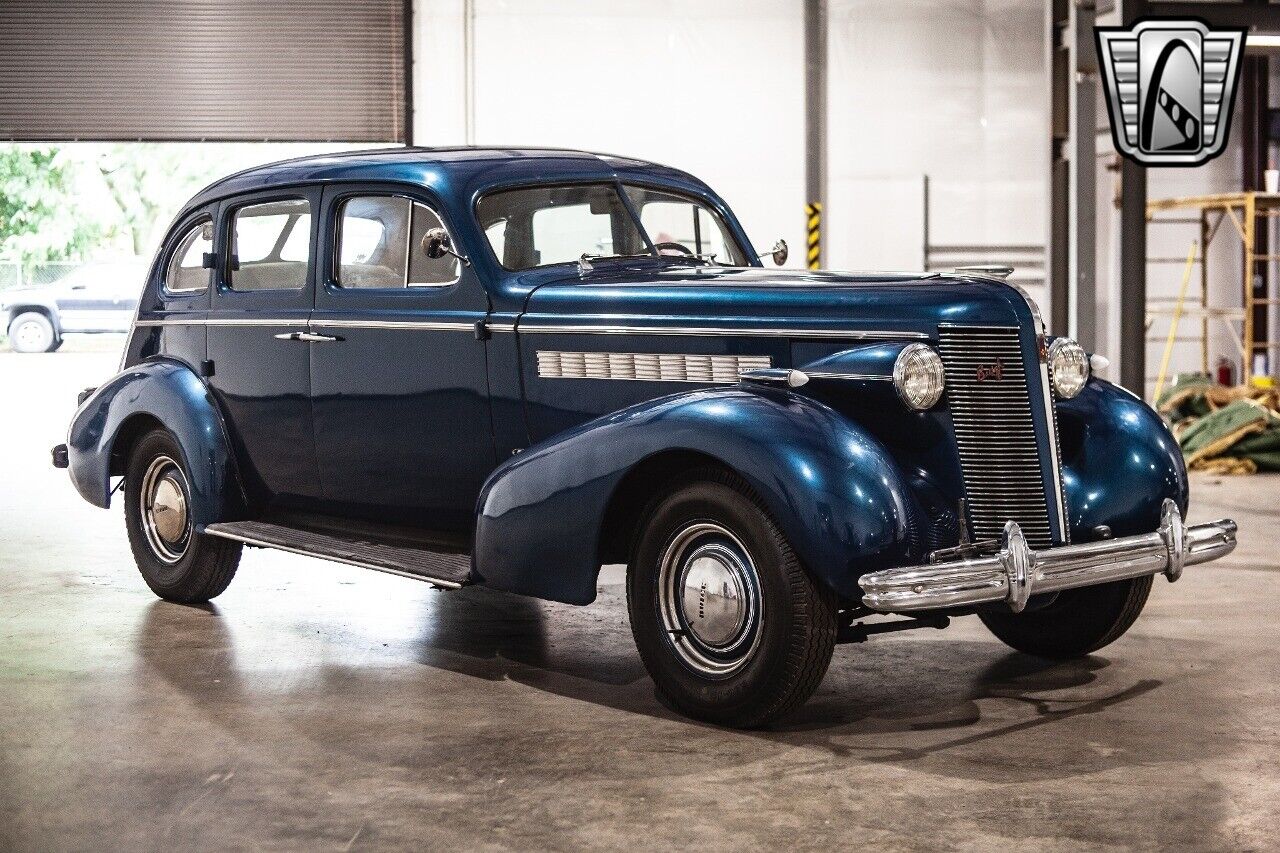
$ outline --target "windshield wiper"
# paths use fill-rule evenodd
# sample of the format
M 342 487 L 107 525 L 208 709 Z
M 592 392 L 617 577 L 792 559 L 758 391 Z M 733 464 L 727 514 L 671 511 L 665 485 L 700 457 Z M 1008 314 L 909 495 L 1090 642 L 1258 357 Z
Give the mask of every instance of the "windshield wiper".
M 609 260 L 648 257 L 654 257 L 654 253 L 646 252 L 640 253 L 618 254 L 601 254 L 583 253 L 580 257 L 578 261 L 579 270 L 580 274 L 594 268 L 590 261 L 603 260 Z

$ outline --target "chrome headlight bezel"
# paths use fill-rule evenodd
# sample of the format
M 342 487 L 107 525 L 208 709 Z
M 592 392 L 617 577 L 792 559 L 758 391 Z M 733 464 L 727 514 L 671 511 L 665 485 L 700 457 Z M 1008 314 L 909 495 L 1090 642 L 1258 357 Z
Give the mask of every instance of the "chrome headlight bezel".
M 1054 390 L 1059 398 L 1069 400 L 1079 395 L 1087 384 L 1091 375 L 1090 358 L 1078 342 L 1070 338 L 1061 337 L 1054 340 L 1048 349 L 1048 359 L 1050 378 Z
M 896 357 L 893 368 L 893 382 L 899 397 L 906 406 L 915 411 L 925 411 L 937 405 L 945 389 L 945 375 L 942 360 L 936 351 L 926 344 L 914 343 L 903 348 Z

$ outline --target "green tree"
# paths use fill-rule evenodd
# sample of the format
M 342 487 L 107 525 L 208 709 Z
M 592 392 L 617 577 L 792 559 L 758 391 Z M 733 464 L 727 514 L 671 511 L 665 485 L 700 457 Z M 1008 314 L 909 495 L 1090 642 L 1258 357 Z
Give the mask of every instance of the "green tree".
M 175 213 L 185 199 L 218 175 L 218 166 L 205 157 L 198 146 L 153 144 L 143 144 L 104 146 L 92 156 L 91 161 L 119 211 L 119 226 L 135 254 L 141 256 L 151 253 L 155 229 Z
M 75 165 L 59 155 L 58 148 L 51 146 L 10 145 L 0 147 L 0 256 L 28 263 L 62 259 L 79 255 L 101 237 L 97 223 L 77 215 L 75 200 Z

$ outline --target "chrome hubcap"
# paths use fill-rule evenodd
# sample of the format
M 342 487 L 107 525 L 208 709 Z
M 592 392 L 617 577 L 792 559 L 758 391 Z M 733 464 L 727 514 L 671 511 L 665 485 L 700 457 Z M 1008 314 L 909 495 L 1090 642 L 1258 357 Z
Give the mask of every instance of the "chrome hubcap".
M 189 543 L 191 534 L 186 481 L 181 467 L 170 457 L 160 456 L 153 460 L 145 472 L 140 493 L 142 523 L 148 543 L 156 557 L 167 563 L 174 563 L 181 559 Z
M 23 322 L 15 331 L 15 338 L 18 343 L 27 348 L 41 346 L 44 342 L 44 330 L 37 322 Z
M 712 522 L 695 522 L 678 532 L 664 553 L 659 572 L 659 608 L 662 622 L 678 658 L 697 673 L 713 677 L 727 677 L 746 664 L 759 644 L 761 619 L 759 585 L 755 567 L 745 547 L 728 529 Z

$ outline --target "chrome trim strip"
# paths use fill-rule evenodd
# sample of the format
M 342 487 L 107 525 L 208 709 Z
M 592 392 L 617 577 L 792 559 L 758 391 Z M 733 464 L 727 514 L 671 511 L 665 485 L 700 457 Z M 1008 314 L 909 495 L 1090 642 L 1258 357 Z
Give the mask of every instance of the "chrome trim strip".
M 872 381 L 893 381 L 892 375 L 882 374 L 833 373 L 829 372 L 813 372 L 805 370 L 805 375 L 812 379 L 845 380 Z
M 287 552 L 345 564 L 427 582 L 440 587 L 451 589 L 461 589 L 463 585 L 452 581 L 433 578 L 426 575 L 410 573 L 388 567 L 344 557 L 325 554 L 318 554 L 299 548 L 266 542 L 252 537 L 221 530 L 205 528 L 202 533 L 254 546 Z
M 490 332 L 515 332 L 535 334 L 648 335 L 690 336 L 795 337 L 860 340 L 929 340 L 926 333 L 858 330 L 700 327 L 579 326 L 557 325 L 531 326 L 511 324 L 488 324 Z M 411 321 L 337 320 L 312 317 L 309 322 L 314 326 L 365 328 L 474 331 L 474 323 L 463 321 Z M 307 325 L 307 319 L 243 318 L 166 318 L 135 321 L 135 325 L 148 327 L 205 325 L 210 326 L 260 326 Z
M 621 326 L 601 325 L 526 325 L 521 323 L 516 330 L 521 333 L 540 334 L 572 334 L 697 336 L 798 337 L 868 340 L 929 340 L 928 334 L 916 332 L 873 331 L 861 330 L 762 328 Z
M 289 319 L 271 318 L 176 318 L 137 320 L 135 325 L 141 327 L 193 326 L 307 326 L 307 317 Z
M 687 382 L 705 384 L 738 383 L 741 373 L 771 368 L 770 356 L 593 352 L 536 351 L 538 376 L 547 379 L 588 379 L 661 382 Z
M 1184 567 L 1222 558 L 1235 548 L 1237 525 L 1229 519 L 1186 527 L 1174 503 L 1166 499 L 1159 528 L 1154 532 L 1122 538 L 1035 550 L 1029 548 L 1015 521 L 1007 524 L 997 554 L 928 565 L 890 569 L 864 575 L 859 582 L 864 592 L 863 605 L 881 612 L 913 612 L 1005 602 L 1016 612 L 1033 594 L 1077 588 L 1160 573 L 1176 582 Z
M 479 318 L 474 322 L 458 321 L 408 321 L 351 320 L 337 319 L 325 319 L 313 317 L 310 324 L 315 327 L 376 329 L 419 330 L 458 331 L 475 332 L 475 322 L 480 322 L 484 318 Z
M 285 319 L 279 318 L 209 318 L 205 319 L 167 318 L 166 319 L 138 320 L 136 326 L 160 327 L 167 326 L 308 326 L 338 328 L 433 330 L 474 332 L 476 323 L 461 321 L 391 321 L 302 318 Z
M 1070 531 L 1067 525 L 1065 511 L 1065 494 L 1061 475 L 1060 448 L 1057 427 L 1056 407 L 1053 397 L 1047 363 L 1041 360 L 1040 365 L 1040 374 L 1048 433 L 1048 440 L 1057 519 L 1063 543 L 1070 543 Z

